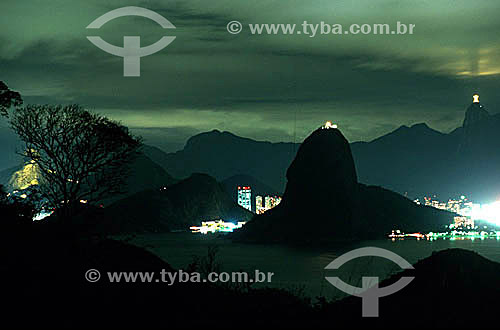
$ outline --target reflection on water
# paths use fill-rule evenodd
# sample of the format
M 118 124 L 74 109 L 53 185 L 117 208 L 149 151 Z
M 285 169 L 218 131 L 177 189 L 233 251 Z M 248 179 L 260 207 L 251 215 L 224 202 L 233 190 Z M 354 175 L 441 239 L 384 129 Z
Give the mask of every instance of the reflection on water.
M 223 267 L 223 271 L 245 271 L 252 272 L 256 269 L 266 272 L 271 272 L 275 273 L 271 286 L 288 289 L 296 292 L 300 290 L 309 297 L 325 296 L 329 298 L 338 298 L 345 295 L 324 280 L 325 276 L 338 276 L 344 281 L 355 286 L 361 286 L 361 276 L 377 276 L 383 279 L 400 270 L 397 265 L 388 260 L 375 257 L 358 258 L 348 262 L 338 270 L 331 270 L 325 271 L 324 267 L 337 257 L 344 253 L 357 248 L 372 246 L 387 249 L 398 254 L 413 264 L 419 260 L 429 256 L 435 251 L 451 248 L 460 248 L 472 250 L 491 260 L 500 262 L 500 241 L 495 239 L 477 240 L 398 240 L 394 241 L 388 240 L 366 241 L 349 245 L 336 249 L 302 249 L 277 245 L 256 245 L 233 243 L 226 239 L 211 235 L 194 235 L 187 233 L 172 233 L 168 234 L 155 234 L 139 236 L 132 242 L 137 245 L 146 247 L 176 268 L 183 268 L 192 261 L 194 256 L 203 256 L 207 254 L 208 246 L 219 246 L 218 258 Z

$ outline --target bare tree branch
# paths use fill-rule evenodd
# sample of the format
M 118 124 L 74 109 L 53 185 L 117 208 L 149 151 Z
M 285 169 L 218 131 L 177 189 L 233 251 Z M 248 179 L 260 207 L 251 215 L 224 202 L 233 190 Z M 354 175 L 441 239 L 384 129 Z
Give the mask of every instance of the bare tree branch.
M 141 144 L 140 140 L 129 133 L 127 128 L 105 117 L 88 111 L 77 105 L 66 106 L 36 105 L 31 105 L 15 110 L 10 119 L 11 126 L 25 144 L 24 156 L 36 165 L 41 175 L 40 186 L 40 191 L 65 218 L 73 214 L 80 201 L 84 199 L 91 203 L 96 202 L 109 195 L 122 192 L 128 172 L 128 165 L 133 159 Z
M 19 93 L 14 91 L 10 90 L 4 82 L 0 81 L 0 115 L 3 116 L 8 117 L 8 110 L 12 107 L 17 107 L 21 106 L 23 102 L 21 97 Z

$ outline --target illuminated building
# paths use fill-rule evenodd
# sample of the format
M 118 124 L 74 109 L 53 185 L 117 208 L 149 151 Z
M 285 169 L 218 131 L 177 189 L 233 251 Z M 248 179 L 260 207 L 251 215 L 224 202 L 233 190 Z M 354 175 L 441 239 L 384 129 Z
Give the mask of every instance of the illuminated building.
M 274 203 L 273 207 L 275 207 L 279 204 L 281 203 L 282 199 L 281 197 L 277 196 L 275 196 L 274 199 Z
M 270 196 L 266 196 L 265 199 L 265 206 L 266 210 L 272 209 L 271 208 L 272 203 L 273 205 L 272 197 Z
M 256 196 L 256 213 L 258 214 L 262 214 L 267 211 L 275 207 L 281 202 L 282 198 L 279 196 L 272 196 L 268 195 L 263 198 L 262 196 Z
M 433 207 L 439 209 L 445 210 L 462 215 L 469 215 L 472 209 L 476 207 L 477 205 L 467 200 L 466 196 L 461 196 L 459 200 L 450 199 L 446 202 L 442 202 L 438 200 L 434 199 L 430 197 L 424 197 L 424 205 Z M 422 204 L 419 199 L 415 199 L 414 202 L 419 205 Z
M 474 94 L 473 97 L 473 103 L 480 103 L 479 96 L 478 94 Z
M 256 196 L 256 212 L 257 214 L 261 214 L 265 212 L 265 207 L 263 203 L 263 199 L 262 196 Z
M 275 196 L 266 196 L 265 201 L 265 206 L 267 210 L 271 209 L 277 206 L 281 201 L 281 197 Z
M 320 128 L 325 129 L 336 129 L 339 127 L 335 124 L 334 124 L 330 121 L 326 121 L 326 123 Z
M 233 232 L 234 230 L 242 228 L 247 222 L 238 222 L 235 224 L 231 222 L 226 222 L 221 219 L 217 220 L 202 222 L 201 226 L 191 226 L 190 229 L 193 233 L 199 233 L 204 234 L 220 232 Z
M 454 219 L 454 227 L 457 228 L 466 228 L 470 229 L 474 228 L 474 221 L 471 217 L 465 216 L 455 216 Z
M 244 187 L 239 186 L 238 189 L 238 204 L 244 208 L 250 211 L 252 210 L 251 188 L 252 187 L 246 186 L 242 186 Z

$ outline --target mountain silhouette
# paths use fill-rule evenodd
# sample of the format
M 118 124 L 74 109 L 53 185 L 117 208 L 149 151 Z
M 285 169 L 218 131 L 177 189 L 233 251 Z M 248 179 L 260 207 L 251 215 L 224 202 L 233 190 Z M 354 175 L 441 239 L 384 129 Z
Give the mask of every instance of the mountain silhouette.
M 455 179 L 471 190 L 473 196 L 478 196 L 478 199 L 489 200 L 491 201 L 496 200 L 500 197 L 500 129 L 500 114 L 490 115 L 480 103 L 474 103 L 468 108 L 463 126 L 452 133 L 459 143 L 457 149 L 457 164 L 456 168 L 460 171 L 455 170 Z
M 184 178 L 194 173 L 206 173 L 214 177 L 219 181 L 223 181 L 233 176 L 243 174 L 253 177 L 269 186 L 274 190 L 282 192 L 285 184 L 285 173 L 287 167 L 295 155 L 296 144 L 290 143 L 276 143 L 257 141 L 246 138 L 239 137 L 231 133 L 215 130 L 199 134 L 192 137 L 188 140 L 183 150 L 168 154 L 162 164 L 169 173 L 178 178 Z
M 145 190 L 120 200 L 104 209 L 104 222 L 98 225 L 100 232 L 115 233 L 164 232 L 179 230 L 185 231 L 194 225 L 200 225 L 202 221 L 221 219 L 234 222 L 247 221 L 252 217 L 252 213 L 237 205 L 226 192 L 224 186 L 208 175 L 202 174 L 194 174 L 188 178 L 174 184 L 158 189 Z
M 463 195 L 478 201 L 495 200 L 500 194 L 500 115 L 490 115 L 481 103 L 473 103 L 465 112 L 464 125 L 447 134 L 434 130 L 424 123 L 417 124 L 410 127 L 402 126 L 390 133 L 369 142 L 353 142 L 351 147 L 359 181 L 369 185 L 377 185 L 413 197 L 436 195 L 442 200 Z M 240 137 L 230 133 L 216 130 L 191 137 L 183 150 L 165 155 L 162 164 L 167 171 L 176 177 L 183 178 L 195 172 L 206 173 L 221 181 L 236 175 L 248 175 L 282 193 L 286 184 L 286 169 L 295 156 L 300 144 L 262 142 Z
M 454 161 L 457 148 L 454 144 L 453 138 L 430 128 L 425 124 L 417 124 L 410 127 L 402 126 L 396 130 L 384 136 L 367 143 L 358 142 L 351 145 L 360 181 L 364 183 L 378 185 L 394 191 L 412 196 L 420 196 L 432 194 L 460 194 L 460 190 L 454 191 L 447 183 L 453 180 L 448 178 L 450 168 L 456 167 Z
M 480 102 L 474 102 L 467 108 L 463 125 L 464 128 L 470 127 L 485 120 L 489 119 L 490 115 L 483 106 Z
M 237 240 L 252 242 L 320 243 L 381 237 L 393 229 L 402 229 L 406 231 L 421 231 L 439 229 L 452 222 L 453 217 L 451 213 L 417 205 L 401 195 L 379 187 L 359 185 L 350 147 L 346 139 L 338 129 L 328 129 L 320 128 L 307 137 L 299 149 L 297 155 L 287 170 L 287 184 L 282 202 L 276 207 L 259 216 L 254 217 L 245 227 L 235 234 Z

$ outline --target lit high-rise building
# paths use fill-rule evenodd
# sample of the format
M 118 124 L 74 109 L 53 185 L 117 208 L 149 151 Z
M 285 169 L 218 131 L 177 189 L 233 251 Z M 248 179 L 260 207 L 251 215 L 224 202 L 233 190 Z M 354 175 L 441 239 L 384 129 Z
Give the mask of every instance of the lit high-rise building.
M 464 228 L 473 229 L 474 227 L 474 221 L 471 217 L 467 216 L 455 216 L 454 219 L 454 223 L 455 227 L 460 228 Z
M 273 205 L 272 199 L 274 199 L 270 196 L 266 196 L 265 199 L 265 209 L 268 210 L 272 208 L 272 203 Z
M 239 186 L 238 189 L 238 204 L 244 208 L 250 211 L 252 210 L 251 187 L 247 186 Z
M 260 196 L 256 196 L 256 213 L 258 214 L 262 214 L 267 211 L 275 207 L 281 202 L 282 198 L 279 196 L 271 196 L 269 195 L 264 197 Z
M 263 203 L 263 197 L 261 196 L 256 196 L 256 212 L 257 214 L 261 214 L 265 212 L 265 207 Z

